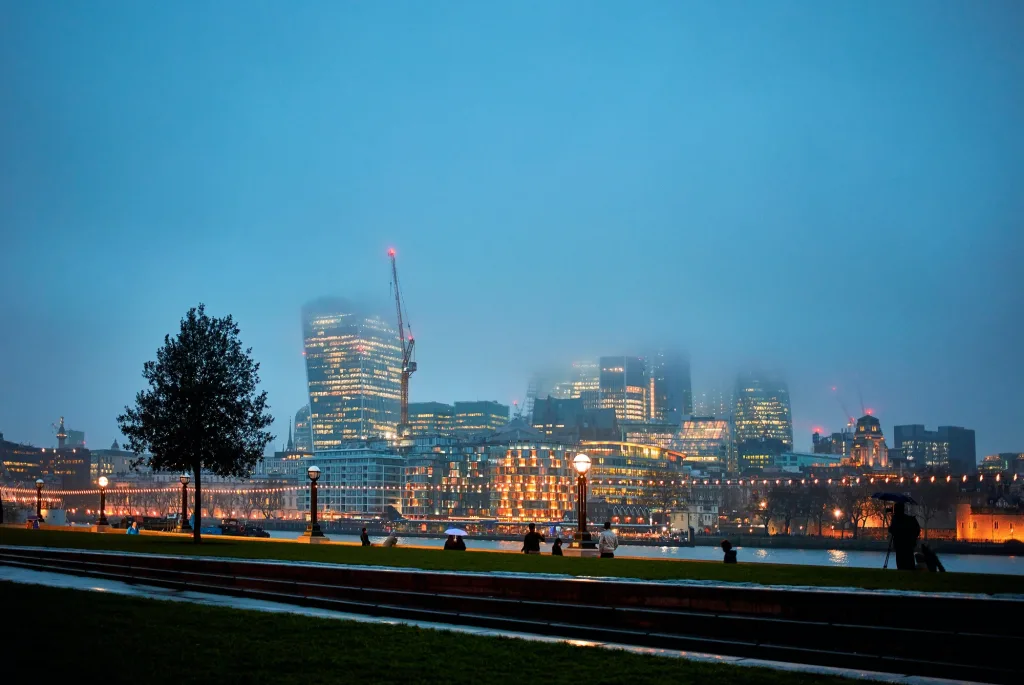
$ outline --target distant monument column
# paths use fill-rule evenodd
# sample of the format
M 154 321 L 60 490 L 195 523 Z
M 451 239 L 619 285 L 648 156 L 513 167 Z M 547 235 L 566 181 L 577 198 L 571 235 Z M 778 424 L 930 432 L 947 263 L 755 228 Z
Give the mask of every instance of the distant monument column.
M 58 444 L 58 449 L 64 449 L 66 444 L 67 436 L 64 424 L 64 418 L 62 415 L 60 418 L 60 422 L 57 434 Z

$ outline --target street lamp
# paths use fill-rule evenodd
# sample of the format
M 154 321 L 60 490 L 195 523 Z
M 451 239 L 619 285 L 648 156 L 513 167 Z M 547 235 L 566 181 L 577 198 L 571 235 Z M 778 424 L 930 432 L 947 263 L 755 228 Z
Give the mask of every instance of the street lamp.
M 36 499 L 36 515 L 38 519 L 42 520 L 41 505 L 41 494 L 44 483 L 43 479 L 37 479 L 35 483 L 36 487 L 37 494 Z
M 836 508 L 833 513 L 837 523 L 839 523 L 840 519 L 842 515 L 842 511 L 838 508 Z M 844 536 L 844 526 L 841 525 L 840 529 L 841 533 L 841 540 Z
M 312 465 L 307 469 L 307 474 L 310 480 L 310 521 L 305 531 L 300 538 L 310 542 L 319 542 L 327 539 L 322 531 L 318 522 L 317 515 L 317 482 L 321 473 L 319 467 Z
M 183 472 L 179 477 L 182 487 L 181 513 L 180 518 L 180 532 L 188 532 L 192 530 L 187 512 L 188 508 L 187 486 L 190 481 L 190 476 Z
M 577 481 L 577 516 L 578 526 L 574 539 L 578 547 L 585 548 L 594 548 L 595 544 L 592 540 L 591 536 L 587 529 L 587 495 L 588 487 L 586 475 L 592 464 L 590 457 L 584 453 L 579 453 L 573 459 L 572 465 L 578 474 Z
M 107 477 L 101 476 L 98 480 L 98 484 L 100 491 L 100 508 L 99 517 L 96 523 L 96 526 L 101 526 L 105 527 L 109 525 L 105 513 L 105 492 L 109 482 Z

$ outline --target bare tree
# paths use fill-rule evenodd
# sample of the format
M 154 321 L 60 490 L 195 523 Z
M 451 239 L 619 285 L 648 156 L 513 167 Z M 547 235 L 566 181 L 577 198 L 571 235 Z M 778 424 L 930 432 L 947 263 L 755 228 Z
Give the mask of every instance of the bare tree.
M 846 520 L 852 524 L 853 538 L 857 538 L 859 527 L 866 519 L 870 511 L 870 496 L 862 485 L 852 485 L 846 486 L 840 486 L 836 492 L 837 504 Z
M 775 513 L 767 494 L 756 490 L 751 492 L 751 498 L 749 504 L 749 508 L 752 516 L 760 519 L 764 529 L 765 535 L 769 536 L 769 524 Z
M 271 519 L 283 509 L 283 497 L 281 492 L 277 491 L 258 493 L 253 494 L 256 500 L 256 507 L 264 519 Z
M 955 508 L 958 489 L 956 484 L 921 482 L 911 489 L 912 496 L 917 503 L 916 514 L 921 524 L 925 541 L 928 537 L 929 523 L 939 515 L 948 514 Z
M 878 518 L 883 529 L 887 530 L 892 518 L 891 502 L 871 498 L 868 502 L 868 511 L 869 515 Z
M 822 534 L 823 528 L 823 521 L 829 517 L 834 507 L 834 497 L 828 487 L 824 485 L 813 485 L 808 486 L 806 495 L 808 516 L 817 523 L 818 533 L 819 538 Z
M 668 480 L 658 480 L 651 488 L 647 503 L 652 512 L 656 511 L 661 512 L 667 522 L 671 509 L 686 506 L 687 500 L 686 488 L 679 482 Z
M 767 508 L 771 510 L 773 517 L 782 519 L 784 534 L 790 535 L 792 520 L 806 511 L 806 493 L 804 489 L 797 489 L 792 486 L 779 485 L 772 488 L 767 495 Z

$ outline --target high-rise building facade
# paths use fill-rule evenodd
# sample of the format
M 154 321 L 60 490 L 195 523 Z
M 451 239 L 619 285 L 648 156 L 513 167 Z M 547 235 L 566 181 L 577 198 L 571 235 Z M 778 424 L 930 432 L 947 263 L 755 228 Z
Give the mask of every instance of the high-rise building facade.
M 401 351 L 396 330 L 380 317 L 362 312 L 343 300 L 320 300 L 303 307 L 303 322 L 307 376 L 310 401 L 310 422 L 314 452 L 337 449 L 348 441 L 393 436 L 399 420 Z
M 735 438 L 737 445 L 746 441 L 766 439 L 777 440 L 785 446 L 785 452 L 793 449 L 793 432 L 789 393 L 787 384 L 781 378 L 760 373 L 745 373 L 738 376 L 734 398 L 734 410 L 733 414 Z
M 656 446 L 614 441 L 582 441 L 578 450 L 587 454 L 592 462 L 589 478 L 590 483 L 589 498 L 596 500 L 603 500 L 610 504 L 633 505 L 650 505 L 658 499 L 659 492 L 664 491 L 664 482 L 680 479 L 685 472 L 685 457 L 680 453 Z
M 972 474 L 977 468 L 975 430 L 952 426 L 939 426 L 937 431 L 927 430 L 924 425 L 915 424 L 894 426 L 891 460 L 893 465 L 913 470 L 930 468 L 950 471 L 957 474 Z
M 454 432 L 457 437 L 467 438 L 495 431 L 500 429 L 509 423 L 509 406 L 495 401 L 468 401 L 454 403 Z
M 329 520 L 336 514 L 387 514 L 390 508 L 401 512 L 405 459 L 385 441 L 371 441 L 352 443 L 347 447 L 335 450 L 323 450 L 316 453 L 315 457 L 303 456 L 300 462 L 317 465 L 321 471 L 319 482 L 318 503 L 322 519 Z M 309 487 L 302 487 L 298 494 L 298 505 L 302 511 L 308 511 L 310 504 Z
M 653 399 L 649 418 L 654 421 L 671 424 L 678 426 L 693 413 L 693 401 L 689 358 L 685 353 L 677 352 L 659 351 L 649 358 L 649 378 L 648 383 Z
M 699 416 L 712 417 L 723 419 L 728 419 L 732 417 L 733 411 L 732 392 L 722 388 L 713 388 L 713 389 L 701 392 L 696 396 L 694 404 L 694 413 Z
M 599 387 L 600 407 L 613 409 L 617 420 L 621 422 L 644 421 L 650 418 L 652 401 L 651 390 L 644 359 L 640 357 L 624 356 L 600 357 Z
M 82 448 L 86 447 L 86 436 L 85 431 L 71 430 L 67 430 L 67 444 L 66 446 L 74 448 Z
M 839 432 L 835 432 L 828 436 L 823 436 L 817 431 L 812 434 L 813 453 L 818 454 L 829 454 L 838 455 L 845 460 L 849 460 L 853 445 L 854 433 L 849 431 L 845 431 Z
M 849 462 L 852 466 L 875 468 L 886 468 L 889 464 L 888 450 L 879 420 L 873 416 L 867 415 L 857 420 Z
M 673 449 L 685 455 L 687 461 L 710 462 L 720 461 L 724 465 L 728 465 L 732 456 L 732 438 L 729 420 L 712 417 L 699 417 L 695 416 L 684 421 L 672 445 Z
M 599 366 L 597 362 L 591 361 L 580 361 L 572 363 L 572 376 L 571 376 L 569 397 L 574 398 L 582 397 L 584 393 L 596 393 L 599 389 Z
M 294 426 L 293 449 L 298 452 L 313 453 L 313 445 L 310 418 L 310 410 L 309 405 L 304 405 L 295 413 Z
M 412 436 L 424 436 L 428 435 L 443 436 L 453 436 L 455 427 L 455 410 L 452 405 L 438 402 L 409 403 L 409 428 Z

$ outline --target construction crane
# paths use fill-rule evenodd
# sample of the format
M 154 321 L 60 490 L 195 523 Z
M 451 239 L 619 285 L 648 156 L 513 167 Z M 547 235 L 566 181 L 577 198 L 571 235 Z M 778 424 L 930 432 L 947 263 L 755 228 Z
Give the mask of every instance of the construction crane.
M 408 336 L 406 336 L 405 325 L 405 319 L 403 315 L 404 304 L 401 295 L 397 271 L 395 249 L 391 248 L 388 252 L 391 261 L 392 277 L 392 285 L 394 289 L 399 334 L 402 356 L 400 384 L 400 420 L 397 431 L 400 444 L 404 444 L 410 433 L 408 409 L 409 391 L 409 381 L 411 374 L 417 370 L 417 363 L 413 360 L 415 341 L 410 328 Z

